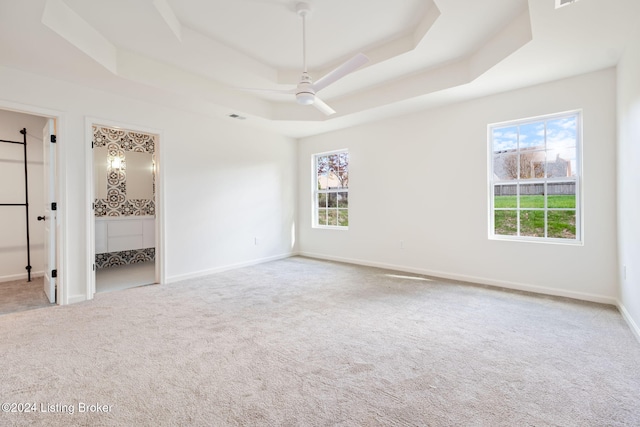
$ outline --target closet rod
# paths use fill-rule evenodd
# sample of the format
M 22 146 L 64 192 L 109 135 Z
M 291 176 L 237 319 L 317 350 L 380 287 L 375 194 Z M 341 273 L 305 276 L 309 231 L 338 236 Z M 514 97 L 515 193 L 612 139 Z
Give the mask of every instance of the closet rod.
M 16 141 L 0 140 L 0 142 L 23 145 L 24 161 L 25 202 L 26 203 L 14 204 L 1 203 L 0 206 L 24 206 L 26 215 L 26 229 L 27 251 L 27 265 L 25 268 L 28 273 L 28 281 L 31 282 L 31 271 L 30 244 L 29 215 L 28 190 L 28 178 L 27 155 L 27 132 L 26 127 L 19 131 L 23 136 L 23 142 Z

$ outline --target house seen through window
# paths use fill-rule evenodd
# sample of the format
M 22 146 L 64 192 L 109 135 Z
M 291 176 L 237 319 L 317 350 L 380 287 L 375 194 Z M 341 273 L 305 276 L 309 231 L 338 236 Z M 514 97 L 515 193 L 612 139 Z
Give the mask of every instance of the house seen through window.
M 511 238 L 521 240 L 549 240 L 576 242 L 580 240 L 580 220 L 581 216 L 579 198 L 581 116 L 578 111 L 488 126 L 491 162 L 489 181 L 491 191 L 490 210 L 490 236 L 498 238 Z
M 318 154 L 314 156 L 314 182 L 314 197 L 315 201 L 314 206 L 314 226 L 323 227 L 332 227 L 345 228 L 349 226 L 348 203 L 349 163 L 349 154 L 347 150 Z

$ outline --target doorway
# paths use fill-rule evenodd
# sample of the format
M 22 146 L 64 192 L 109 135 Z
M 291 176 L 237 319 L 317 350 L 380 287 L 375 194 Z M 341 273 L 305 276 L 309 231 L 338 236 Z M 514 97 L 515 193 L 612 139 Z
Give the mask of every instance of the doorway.
M 50 306 L 61 303 L 60 292 L 56 287 L 57 270 L 56 265 L 56 234 L 59 230 L 56 219 L 57 212 L 51 212 L 51 199 L 55 198 L 57 183 L 55 166 L 56 150 L 50 136 L 56 134 L 56 118 L 18 110 L 0 109 L 0 159 L 0 227 L 0 314 Z
M 94 249 L 92 261 L 94 266 L 94 294 L 159 283 L 160 275 L 157 238 L 158 219 L 157 212 L 157 190 L 158 185 L 157 160 L 159 135 L 151 132 L 131 129 L 127 126 L 99 123 L 90 123 L 91 132 L 93 193 L 92 197 Z

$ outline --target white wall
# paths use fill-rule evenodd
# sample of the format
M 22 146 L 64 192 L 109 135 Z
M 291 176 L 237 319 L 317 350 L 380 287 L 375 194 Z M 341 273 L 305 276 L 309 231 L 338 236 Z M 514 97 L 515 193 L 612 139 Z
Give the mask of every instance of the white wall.
M 63 265 L 59 266 L 65 289 L 62 299 L 64 303 L 84 300 L 86 294 L 87 260 L 87 231 L 93 217 L 88 210 L 90 203 L 86 186 L 88 182 L 85 150 L 91 149 L 86 130 L 86 116 L 124 124 L 130 128 L 155 129 L 161 133 L 160 175 L 164 186 L 164 208 L 166 263 L 165 268 L 168 281 L 290 254 L 295 211 L 296 146 L 294 140 L 271 133 L 256 130 L 231 119 L 207 117 L 143 102 L 110 93 L 88 89 L 69 83 L 49 79 L 7 68 L 0 68 L 0 107 L 23 105 L 27 111 L 42 109 L 60 111 L 59 136 L 60 176 L 64 194 L 60 197 L 60 215 L 65 228 Z M 254 237 L 258 237 L 258 245 L 254 245 Z
M 180 123 L 168 123 L 164 136 L 166 143 L 164 154 L 166 171 L 167 255 L 170 260 L 167 273 L 171 280 L 244 263 L 249 261 L 292 253 L 292 232 L 295 220 L 296 176 L 297 172 L 295 140 L 241 126 L 229 119 L 230 123 L 217 122 L 194 116 L 181 118 Z
M 37 221 L 37 217 L 43 214 L 43 173 L 42 132 L 45 122 L 44 118 L 36 116 L 0 110 L 0 139 L 11 141 L 23 141 L 23 136 L 20 132 L 23 127 L 27 129 L 28 184 L 29 196 L 29 217 L 32 278 L 43 274 L 43 265 L 44 223 Z M 25 215 L 25 207 L 0 207 L 0 282 L 27 278 L 27 251 Z M 0 203 L 25 203 L 24 162 L 23 145 L 0 143 Z
M 525 89 L 510 92 L 301 140 L 299 150 L 299 222 L 300 252 L 306 255 L 395 268 L 402 270 L 610 303 L 615 303 L 617 295 L 615 160 L 616 117 L 616 88 L 615 69 L 602 71 Z M 573 245 L 494 241 L 488 239 L 487 124 L 564 111 L 583 108 L 584 150 L 583 162 L 584 245 Z M 350 225 L 348 231 L 311 228 L 311 154 L 348 147 L 350 154 Z
M 636 30 L 629 40 L 624 55 L 617 68 L 618 86 L 618 219 L 619 226 L 618 233 L 619 248 L 620 302 L 623 312 L 640 340 L 640 171 L 640 30 Z

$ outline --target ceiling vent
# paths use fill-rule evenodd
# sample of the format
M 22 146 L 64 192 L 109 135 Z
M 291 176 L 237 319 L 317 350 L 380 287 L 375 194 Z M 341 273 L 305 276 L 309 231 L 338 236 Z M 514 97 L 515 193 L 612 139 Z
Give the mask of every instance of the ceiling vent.
M 556 9 L 557 9 L 561 7 L 566 6 L 578 1 L 579 0 L 556 0 Z

